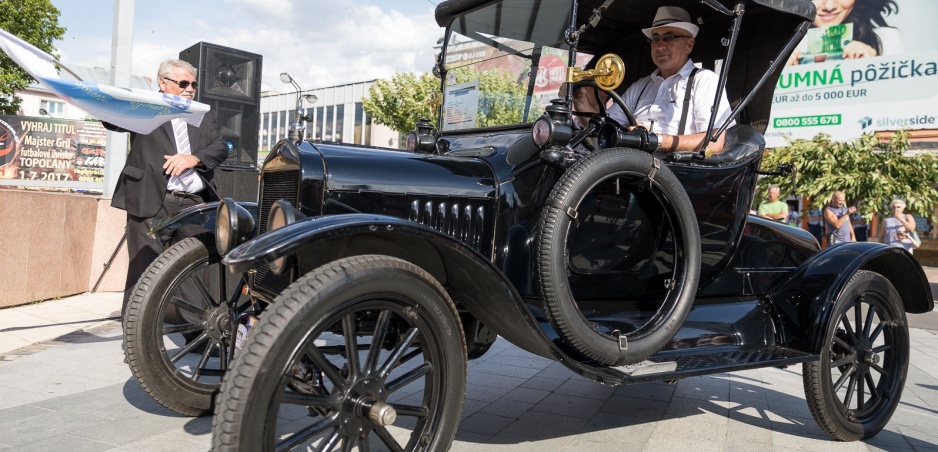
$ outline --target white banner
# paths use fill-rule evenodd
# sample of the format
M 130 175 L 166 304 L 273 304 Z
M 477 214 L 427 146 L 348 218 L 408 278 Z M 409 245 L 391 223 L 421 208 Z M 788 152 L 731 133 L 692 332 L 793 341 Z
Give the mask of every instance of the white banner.
M 199 126 L 204 115 L 209 109 L 208 105 L 176 96 L 152 91 L 113 87 L 89 82 L 66 80 L 59 77 L 55 64 L 64 67 L 49 55 L 5 30 L 0 29 L 0 48 L 28 73 L 43 85 L 67 102 L 84 110 L 94 117 L 121 127 L 129 131 L 146 134 L 172 119 L 181 118 L 192 125 Z

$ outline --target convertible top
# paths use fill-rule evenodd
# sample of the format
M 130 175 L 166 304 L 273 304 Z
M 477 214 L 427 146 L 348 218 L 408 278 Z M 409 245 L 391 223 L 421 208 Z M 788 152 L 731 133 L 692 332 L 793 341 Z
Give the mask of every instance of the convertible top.
M 620 93 L 637 80 L 655 69 L 645 37 L 640 30 L 651 23 L 658 7 L 664 5 L 680 6 L 686 9 L 700 28 L 691 58 L 705 68 L 715 70 L 726 57 L 727 49 L 723 42 L 728 36 L 734 17 L 721 13 L 699 0 L 616 0 L 609 7 L 596 27 L 587 28 L 578 39 L 577 51 L 597 56 L 613 52 L 625 61 L 625 78 L 619 89 Z M 734 108 L 753 90 L 773 59 L 778 55 L 792 37 L 797 25 L 814 20 L 815 6 L 811 0 L 746 0 L 740 31 L 728 76 L 726 88 L 729 101 Z M 764 133 L 770 115 L 772 94 L 783 65 L 778 67 L 737 118 L 737 122 L 749 125 Z M 483 6 L 498 3 L 498 0 L 446 0 L 436 7 L 436 20 L 441 25 L 447 25 L 454 17 Z M 585 23 L 604 0 L 579 0 L 577 15 L 577 27 Z M 517 17 L 510 22 L 498 22 L 501 27 L 514 25 L 519 30 L 511 30 L 517 39 L 536 41 L 533 36 L 516 36 L 529 32 L 531 28 L 522 26 L 529 21 Z M 539 0 L 504 0 L 502 5 L 523 4 L 528 5 Z M 711 0 L 730 10 L 736 5 L 730 0 Z M 537 14 L 538 8 L 519 8 Z M 489 33 L 501 34 L 509 31 L 485 30 Z M 505 15 L 510 8 L 499 8 Z M 556 4 L 559 0 L 542 0 Z
M 611 5 L 607 17 L 612 16 L 619 22 L 626 23 L 631 22 L 624 19 L 631 17 L 635 25 L 647 26 L 651 21 L 657 8 L 662 5 L 681 6 L 688 10 L 694 17 L 712 14 L 713 10 L 697 1 L 682 0 L 664 1 L 650 1 L 618 0 Z M 813 21 L 815 13 L 815 9 L 811 0 L 749 0 L 749 2 L 769 8 L 773 10 L 794 15 L 806 20 Z M 436 22 L 442 27 L 447 26 L 450 20 L 455 16 L 480 6 L 495 2 L 495 0 L 447 0 L 438 4 L 435 11 Z M 581 12 L 589 12 L 602 5 L 603 0 L 581 0 L 579 4 Z M 725 0 L 717 0 L 729 9 L 735 4 Z M 580 15 L 579 22 L 584 22 L 588 16 Z

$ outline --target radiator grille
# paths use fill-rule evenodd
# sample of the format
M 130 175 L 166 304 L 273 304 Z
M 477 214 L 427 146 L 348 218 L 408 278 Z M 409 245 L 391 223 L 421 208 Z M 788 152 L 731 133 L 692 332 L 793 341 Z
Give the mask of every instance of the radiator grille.
M 268 220 L 270 209 L 274 202 L 282 199 L 291 203 L 294 207 L 298 207 L 298 197 L 300 176 L 299 171 L 295 170 L 271 172 L 265 172 L 262 177 L 260 199 L 260 208 L 258 228 L 259 235 L 267 232 Z M 273 297 L 285 290 L 291 282 L 290 272 L 279 275 L 272 273 L 267 265 L 262 265 L 257 270 L 254 276 L 254 289 Z

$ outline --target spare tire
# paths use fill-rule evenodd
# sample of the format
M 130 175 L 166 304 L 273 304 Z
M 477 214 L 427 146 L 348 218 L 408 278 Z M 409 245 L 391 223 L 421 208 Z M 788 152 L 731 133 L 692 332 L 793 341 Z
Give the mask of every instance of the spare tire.
M 698 226 L 692 205 L 683 187 L 668 167 L 649 154 L 632 149 L 611 148 L 597 152 L 578 162 L 564 173 L 554 187 L 540 218 L 538 238 L 538 271 L 539 287 L 547 316 L 566 344 L 585 357 L 603 365 L 616 366 L 631 364 L 643 361 L 666 345 L 680 329 L 692 306 L 699 279 L 700 265 L 700 239 Z M 613 184 L 618 196 L 630 196 L 633 202 L 621 201 L 626 210 L 615 221 L 624 226 L 631 210 L 640 210 L 638 197 L 644 205 L 652 205 L 660 222 L 644 221 L 646 228 L 632 245 L 624 245 L 611 251 L 618 254 L 620 248 L 639 253 L 649 254 L 642 263 L 633 266 L 633 272 L 660 272 L 660 255 L 664 252 L 667 265 L 664 275 L 658 275 L 663 284 L 653 291 L 637 288 L 639 294 L 649 293 L 638 301 L 643 310 L 637 325 L 624 333 L 603 323 L 602 319 L 588 319 L 576 300 L 571 282 L 574 272 L 569 239 L 580 223 L 589 218 L 578 218 L 581 205 L 602 184 Z M 656 234 L 647 232 L 650 222 L 659 227 L 657 241 L 664 242 L 660 237 L 666 236 L 667 247 L 655 247 Z M 594 294 L 603 292 L 606 288 L 591 289 Z

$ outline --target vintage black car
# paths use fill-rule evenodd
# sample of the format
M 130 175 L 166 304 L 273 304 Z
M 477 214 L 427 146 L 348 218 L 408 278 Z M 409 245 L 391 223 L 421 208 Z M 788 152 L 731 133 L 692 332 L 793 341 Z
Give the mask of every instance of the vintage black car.
M 909 341 L 906 312 L 930 312 L 934 304 L 922 269 L 906 251 L 874 243 L 846 243 L 823 249 L 807 231 L 748 215 L 758 176 L 787 173 L 791 168 L 760 169 L 772 92 L 785 60 L 816 14 L 810 0 L 674 0 L 666 3 L 686 8 L 701 26 L 692 59 L 718 73 L 732 104 L 737 125 L 711 124 L 707 137 L 726 136 L 726 152 L 655 153 L 657 136 L 641 128 L 630 131 L 601 113 L 571 112 L 572 84 L 613 93 L 654 69 L 642 27 L 647 27 L 661 2 L 646 0 L 449 0 L 438 4 L 435 17 L 447 31 L 436 69 L 441 79 L 442 103 L 437 118 L 418 121 L 406 151 L 321 142 L 280 141 L 263 164 L 257 203 L 220 202 L 196 206 L 154 228 L 154 233 L 169 235 L 182 227 L 201 225 L 211 232 L 181 241 L 161 256 L 141 279 L 130 306 L 124 335 L 130 366 L 143 387 L 163 405 L 190 416 L 215 411 L 213 444 L 217 449 L 446 450 L 457 431 L 466 383 L 467 360 L 483 356 L 498 336 L 534 354 L 556 360 L 584 377 L 609 385 L 663 381 L 757 367 L 802 364 L 807 402 L 820 426 L 839 441 L 872 437 L 886 425 L 900 400 L 908 365 Z

